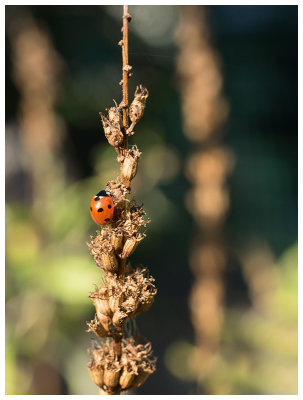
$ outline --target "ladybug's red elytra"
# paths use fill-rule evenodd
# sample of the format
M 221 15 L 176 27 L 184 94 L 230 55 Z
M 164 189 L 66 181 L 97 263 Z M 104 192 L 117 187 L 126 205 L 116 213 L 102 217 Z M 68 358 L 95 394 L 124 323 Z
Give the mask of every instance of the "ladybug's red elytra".
M 113 201 L 110 197 L 105 190 L 101 190 L 95 195 L 93 197 L 90 204 L 90 211 L 92 219 L 99 225 L 106 225 L 111 223 L 113 216 L 114 210 L 114 206 Z

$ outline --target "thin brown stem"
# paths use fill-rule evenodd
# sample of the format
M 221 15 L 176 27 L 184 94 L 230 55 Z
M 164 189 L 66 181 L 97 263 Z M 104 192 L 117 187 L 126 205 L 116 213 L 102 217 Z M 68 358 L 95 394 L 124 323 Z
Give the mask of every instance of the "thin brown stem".
M 122 336 L 118 335 L 120 336 L 115 336 L 114 339 L 114 347 L 115 353 L 117 357 L 118 360 L 121 356 L 121 344 Z
M 123 144 L 124 154 L 125 154 L 128 147 L 128 137 L 126 133 L 128 128 L 128 116 L 129 112 L 128 95 L 128 84 L 129 72 L 131 68 L 128 63 L 128 24 L 131 19 L 131 17 L 128 11 L 128 5 L 123 5 L 123 24 L 122 31 L 123 35 L 122 44 L 122 70 L 123 74 L 122 79 L 123 101 L 122 99 L 123 118 L 123 122 L 124 140 Z

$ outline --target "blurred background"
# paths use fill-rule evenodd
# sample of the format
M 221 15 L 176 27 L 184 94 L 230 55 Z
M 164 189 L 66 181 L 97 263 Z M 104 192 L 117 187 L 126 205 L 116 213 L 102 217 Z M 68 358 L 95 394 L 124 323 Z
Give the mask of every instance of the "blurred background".
M 138 202 L 143 203 L 152 223 L 148 225 L 147 236 L 130 260 L 150 268 L 159 292 L 151 309 L 136 319 L 140 332 L 151 340 L 157 360 L 157 370 L 135 394 L 297 394 L 297 75 L 297 6 L 129 6 L 133 19 L 129 27 L 130 59 L 134 74 L 130 82 L 130 98 L 140 82 L 150 91 L 145 114 L 131 140 L 143 152 L 132 192 Z M 98 394 L 86 368 L 92 334 L 86 333 L 86 322 L 93 317 L 94 309 L 87 295 L 102 278 L 90 255 L 86 243 L 97 228 L 89 214 L 90 198 L 119 173 L 114 150 L 106 143 L 98 113 L 121 99 L 121 49 L 117 44 L 121 37 L 122 6 L 6 6 L 6 394 Z

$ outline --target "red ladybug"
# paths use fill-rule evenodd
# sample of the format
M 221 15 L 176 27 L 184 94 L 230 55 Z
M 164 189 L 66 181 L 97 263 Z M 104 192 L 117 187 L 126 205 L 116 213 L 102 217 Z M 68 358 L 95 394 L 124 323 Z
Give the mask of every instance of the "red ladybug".
M 92 198 L 90 206 L 90 211 L 92 219 L 98 224 L 100 225 L 104 225 L 108 224 L 112 221 L 114 210 L 114 206 L 113 201 L 110 196 L 109 196 L 105 190 L 101 190 Z

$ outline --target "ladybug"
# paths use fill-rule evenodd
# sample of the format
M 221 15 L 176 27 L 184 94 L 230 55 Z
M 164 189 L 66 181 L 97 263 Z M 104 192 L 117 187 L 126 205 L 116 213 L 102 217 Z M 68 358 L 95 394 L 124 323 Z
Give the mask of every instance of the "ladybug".
M 92 219 L 98 224 L 100 225 L 104 225 L 108 224 L 112 221 L 114 210 L 114 206 L 113 201 L 110 196 L 109 196 L 105 190 L 101 190 L 94 196 L 93 197 L 90 204 L 90 211 Z

